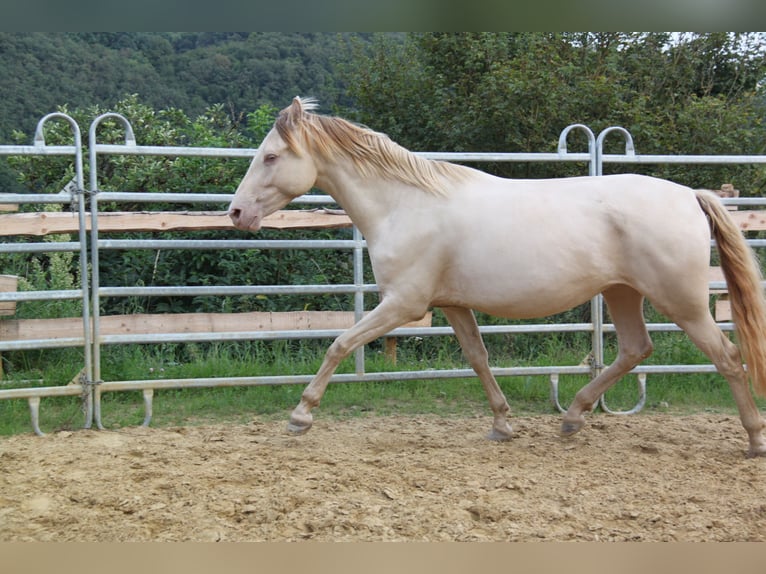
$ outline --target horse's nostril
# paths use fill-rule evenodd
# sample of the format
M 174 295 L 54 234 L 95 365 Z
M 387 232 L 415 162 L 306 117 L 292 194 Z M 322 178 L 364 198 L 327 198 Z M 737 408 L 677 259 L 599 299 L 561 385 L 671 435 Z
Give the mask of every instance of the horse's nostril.
M 240 220 L 239 219 L 241 215 L 241 210 L 237 208 L 230 208 L 228 212 L 229 217 L 234 221 Z

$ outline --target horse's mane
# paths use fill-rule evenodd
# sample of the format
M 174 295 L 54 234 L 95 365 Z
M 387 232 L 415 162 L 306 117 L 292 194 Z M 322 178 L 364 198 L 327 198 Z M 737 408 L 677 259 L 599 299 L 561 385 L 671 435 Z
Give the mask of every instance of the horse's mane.
M 464 167 L 446 162 L 426 159 L 418 156 L 393 141 L 386 135 L 338 117 L 307 113 L 316 108 L 316 101 L 312 99 L 300 100 L 302 107 L 301 117 L 295 118 L 289 107 L 282 111 L 275 124 L 275 128 L 290 149 L 297 152 L 299 148 L 295 132 L 299 129 L 302 141 L 325 159 L 342 155 L 351 159 L 362 174 L 390 178 L 418 187 L 435 194 L 444 194 L 446 189 L 445 179 L 453 181 L 465 178 L 468 172 Z

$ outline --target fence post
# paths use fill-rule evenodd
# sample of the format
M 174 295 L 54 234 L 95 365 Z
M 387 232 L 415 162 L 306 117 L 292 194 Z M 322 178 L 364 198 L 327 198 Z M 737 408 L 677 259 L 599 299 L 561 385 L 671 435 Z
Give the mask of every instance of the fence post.
M 591 313 L 591 322 L 593 326 L 590 363 L 591 371 L 591 378 L 595 378 L 604 367 L 604 360 L 603 351 L 604 329 L 603 296 L 599 293 L 592 298 L 590 303 Z M 560 135 L 558 149 L 559 154 L 563 156 L 567 153 L 566 140 L 568 134 L 575 129 L 585 132 L 588 141 L 589 165 L 589 176 L 600 175 L 599 159 L 597 142 L 593 132 L 588 126 L 581 124 L 573 124 L 564 129 Z
M 596 142 L 596 175 L 600 176 L 603 175 L 603 143 L 607 135 L 612 132 L 616 132 L 622 135 L 625 140 L 625 156 L 635 156 L 635 150 L 633 140 L 629 131 L 624 128 L 617 126 L 612 126 L 606 128 L 599 133 Z M 611 414 L 631 414 L 639 412 L 644 406 L 646 399 L 646 373 L 638 374 L 638 381 L 639 397 L 635 406 L 630 411 L 614 411 L 610 410 L 605 401 L 605 394 L 600 397 L 598 403 L 604 412 Z M 599 310 L 601 316 L 599 320 L 601 325 L 600 334 L 600 340 L 598 348 L 598 354 L 596 354 L 596 348 L 594 345 L 594 362 L 599 370 L 603 369 L 604 365 L 603 348 L 603 296 L 597 295 L 600 299 Z
M 127 119 L 119 113 L 108 112 L 99 116 L 92 121 L 89 130 L 89 156 L 91 208 L 91 267 L 92 297 L 91 304 L 93 319 L 92 353 L 94 366 L 91 381 L 95 388 L 93 395 L 95 423 L 98 429 L 103 429 L 101 418 L 101 393 L 98 387 L 102 382 L 101 369 L 100 311 L 100 287 L 98 233 L 98 194 L 97 155 L 97 128 L 105 119 L 115 119 L 121 122 L 125 129 L 125 146 L 136 146 L 136 141 L 132 127 Z
M 364 251 L 363 244 L 364 238 L 358 228 L 354 224 L 353 229 L 353 239 L 355 243 L 353 251 L 353 276 L 354 284 L 356 289 L 354 295 L 354 303 L 355 323 L 362 319 L 364 311 L 364 292 L 362 288 L 364 283 L 363 261 Z M 361 345 L 355 352 L 355 371 L 357 375 L 363 375 L 365 371 L 365 345 Z
M 86 380 L 80 384 L 84 386 L 82 393 L 85 413 L 84 429 L 90 428 L 93 420 L 93 406 L 92 393 L 88 387 L 92 379 L 93 368 L 91 342 L 92 335 L 90 314 L 89 273 L 87 246 L 87 227 L 85 207 L 84 170 L 81 130 L 76 121 L 68 115 L 60 112 L 54 112 L 45 116 L 38 122 L 35 133 L 34 142 L 35 147 L 45 147 L 44 124 L 51 119 L 62 119 L 69 123 L 73 133 L 75 149 L 75 174 L 73 194 L 73 203 L 76 199 L 78 218 L 78 232 L 82 303 L 82 314 L 84 345 L 84 371 Z M 37 424 L 33 415 L 33 424 L 36 432 L 40 434 Z

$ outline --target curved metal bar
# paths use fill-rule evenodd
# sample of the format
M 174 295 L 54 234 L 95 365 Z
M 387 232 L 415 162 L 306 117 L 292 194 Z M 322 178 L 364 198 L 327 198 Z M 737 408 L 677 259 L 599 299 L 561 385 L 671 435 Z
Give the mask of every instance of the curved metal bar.
M 591 321 L 593 325 L 592 346 L 592 376 L 594 377 L 598 375 L 603 366 L 603 297 L 600 293 L 592 298 L 590 303 L 591 313 Z M 585 132 L 588 139 L 588 147 L 590 156 L 589 171 L 590 176 L 600 175 L 598 166 L 600 162 L 597 150 L 597 141 L 591 129 L 583 124 L 572 124 L 564 129 L 560 134 L 558 146 L 558 154 L 563 157 L 567 154 L 566 138 L 570 132 L 577 129 Z
M 628 131 L 618 127 L 607 128 L 601 132 L 597 139 L 589 127 L 583 124 L 573 124 L 563 129 L 560 135 L 558 145 L 558 152 L 561 157 L 567 154 L 567 147 L 566 140 L 569 133 L 575 130 L 585 131 L 588 141 L 588 148 L 590 156 L 589 169 L 589 175 L 593 176 L 602 174 L 600 151 L 605 137 L 610 131 L 622 130 L 630 143 L 631 152 L 633 148 L 631 136 Z M 592 367 L 591 372 L 593 377 L 597 376 L 603 367 L 603 297 L 600 293 L 591 298 L 591 321 L 593 325 L 592 348 Z M 551 399 L 553 403 L 561 412 L 565 412 L 558 399 L 558 375 L 551 375 Z
M 637 373 L 637 379 L 639 391 L 639 397 L 637 403 L 632 409 L 623 411 L 614 411 L 608 408 L 605 401 L 605 396 L 602 395 L 599 402 L 603 411 L 609 414 L 616 415 L 626 415 L 635 414 L 641 411 L 645 405 L 646 401 L 646 373 Z
M 141 426 L 147 427 L 149 426 L 152 418 L 153 412 L 153 402 L 154 388 L 143 389 L 143 395 L 145 411 L 145 416 Z
M 567 412 L 567 409 L 563 407 L 560 403 L 559 398 L 559 373 L 552 373 L 550 376 L 550 399 L 552 404 L 559 412 L 563 414 Z M 599 401 L 596 401 L 593 406 L 592 410 L 595 410 L 599 403 Z
M 559 156 L 566 156 L 568 152 L 567 149 L 567 138 L 570 132 L 577 130 L 585 131 L 588 141 L 588 152 L 590 156 L 589 169 L 589 175 L 595 175 L 596 153 L 596 142 L 595 137 L 591 129 L 587 126 L 583 124 L 572 124 L 563 129 L 559 137 L 558 147 L 557 149 Z
M 132 126 L 127 118 L 118 113 L 113 112 L 109 112 L 100 115 L 93 120 L 89 129 L 89 147 L 91 158 L 92 159 L 94 155 L 94 148 L 97 143 L 96 138 L 96 131 L 98 127 L 104 120 L 111 119 L 115 119 L 119 121 L 123 124 L 125 131 L 125 146 L 136 146 L 136 140 Z M 93 170 L 90 171 L 93 175 Z
M 52 119 L 63 119 L 69 123 L 73 132 L 75 141 L 75 145 L 80 151 L 82 146 L 81 137 L 81 132 L 79 126 L 71 116 L 61 112 L 53 112 L 46 115 L 38 121 L 35 132 L 34 139 L 34 146 L 41 147 L 45 147 L 46 145 L 44 134 L 44 126 L 46 122 Z
M 593 361 L 592 366 L 592 377 L 598 376 L 604 365 L 604 352 L 603 329 L 604 315 L 603 294 L 598 294 L 591 299 L 591 320 L 594 326 L 592 342 Z M 610 126 L 601 131 L 596 139 L 594 154 L 594 159 L 591 165 L 592 169 L 591 175 L 603 176 L 603 143 L 608 134 L 615 132 L 622 134 L 625 139 L 625 156 L 635 156 L 635 150 L 632 137 L 629 131 L 619 126 Z
M 93 368 L 92 381 L 101 381 L 100 341 L 100 300 L 99 291 L 100 287 L 98 233 L 98 196 L 97 161 L 97 129 L 102 122 L 108 119 L 115 119 L 122 123 L 125 131 L 125 147 L 136 147 L 135 135 L 131 123 L 122 115 L 111 111 L 100 115 L 93 120 L 89 128 L 89 156 L 91 207 L 91 245 L 92 321 L 93 340 L 92 344 Z M 95 421 L 98 429 L 103 430 L 101 419 L 100 398 L 101 394 L 97 386 L 92 394 L 95 405 L 94 410 Z
M 30 409 L 31 423 L 34 431 L 37 436 L 45 436 L 45 433 L 41 431 L 39 424 L 39 416 L 40 396 L 34 397 L 28 397 L 28 402 Z
M 75 189 L 73 193 L 73 204 L 75 199 L 77 204 L 79 232 L 78 237 L 80 249 L 80 268 L 83 309 L 82 313 L 84 340 L 84 371 L 87 379 L 92 380 L 93 367 L 91 318 L 90 317 L 90 298 L 88 278 L 89 274 L 89 268 L 87 254 L 87 230 L 84 195 L 84 175 L 81 130 L 76 121 L 69 115 L 59 112 L 53 112 L 40 119 L 36 127 L 33 144 L 37 147 L 46 147 L 44 128 L 47 121 L 54 119 L 62 119 L 69 123 L 74 136 L 75 152 Z M 85 416 L 84 428 L 90 428 L 93 420 L 93 402 L 91 393 L 83 393 Z M 33 407 L 30 398 L 30 408 L 34 410 L 33 419 L 39 406 L 39 399 L 37 407 Z M 40 435 L 38 426 L 36 433 Z
M 558 386 L 559 380 L 559 373 L 552 373 L 550 376 L 550 399 L 553 406 L 561 413 L 566 413 L 566 409 L 560 405 L 559 398 L 559 390 Z
M 636 155 L 632 136 L 629 131 L 622 127 L 618 126 L 612 126 L 606 128 L 600 132 L 596 140 L 596 175 L 603 175 L 603 143 L 606 137 L 609 133 L 616 132 L 622 134 L 625 140 L 625 156 L 629 157 L 633 157 Z

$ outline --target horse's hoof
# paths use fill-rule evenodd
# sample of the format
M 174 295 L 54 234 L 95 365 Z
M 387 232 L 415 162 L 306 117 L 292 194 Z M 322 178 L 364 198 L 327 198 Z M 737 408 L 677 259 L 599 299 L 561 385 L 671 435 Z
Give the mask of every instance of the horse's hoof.
M 513 438 L 513 434 L 512 427 L 506 423 L 503 429 L 499 429 L 494 427 L 486 437 L 488 440 L 500 442 L 504 441 L 508 441 Z
M 313 418 L 310 414 L 307 416 L 302 416 L 293 414 L 287 426 L 287 429 L 290 434 L 297 435 L 301 435 L 308 432 L 312 426 L 313 422 Z
M 760 445 L 757 449 L 752 447 L 748 450 L 747 454 L 747 458 L 766 457 L 766 447 Z
M 307 425 L 299 425 L 289 422 L 287 426 L 287 430 L 289 434 L 296 435 L 302 435 L 307 433 L 310 429 L 312 425 L 311 424 Z
M 584 425 L 584 419 L 580 420 L 564 420 L 562 423 L 560 432 L 561 436 L 566 437 L 571 436 L 575 434 L 581 430 Z

